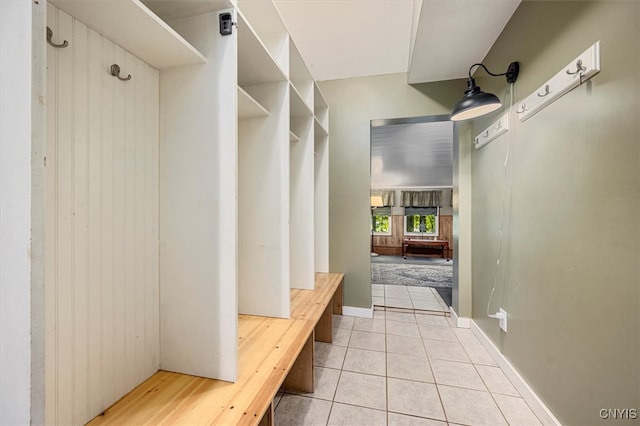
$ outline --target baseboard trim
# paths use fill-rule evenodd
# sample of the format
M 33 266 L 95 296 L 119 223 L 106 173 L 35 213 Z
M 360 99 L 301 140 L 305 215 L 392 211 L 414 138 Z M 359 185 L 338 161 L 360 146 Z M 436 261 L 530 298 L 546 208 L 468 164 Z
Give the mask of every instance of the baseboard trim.
M 497 347 L 477 324 L 474 320 L 470 320 L 470 327 L 472 332 L 494 359 L 541 422 L 545 425 L 561 426 L 559 421 L 529 385 Z
M 343 315 L 344 315 L 367 318 L 373 318 L 373 306 L 370 308 L 364 308 L 347 306 L 343 306 L 342 311 Z
M 454 307 L 450 307 L 449 309 L 451 314 L 451 316 L 454 322 L 458 328 L 470 328 L 470 319 L 465 317 L 459 317 L 453 308 Z

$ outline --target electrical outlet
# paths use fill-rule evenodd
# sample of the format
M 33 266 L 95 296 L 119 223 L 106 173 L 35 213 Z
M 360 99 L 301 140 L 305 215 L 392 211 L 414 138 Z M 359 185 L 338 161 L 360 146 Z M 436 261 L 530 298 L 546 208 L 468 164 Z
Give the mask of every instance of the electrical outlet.
M 507 330 L 507 317 L 508 317 L 507 313 L 504 309 L 500 308 L 498 313 L 499 317 L 499 326 L 506 334 Z

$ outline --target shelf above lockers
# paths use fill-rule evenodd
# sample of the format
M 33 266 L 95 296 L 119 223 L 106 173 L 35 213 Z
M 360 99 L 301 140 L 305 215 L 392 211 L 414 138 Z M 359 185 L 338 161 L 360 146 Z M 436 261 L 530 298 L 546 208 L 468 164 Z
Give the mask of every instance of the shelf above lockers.
M 236 3 L 239 13 L 246 21 L 250 22 L 253 30 L 279 66 L 288 77 L 289 73 L 289 34 L 282 18 L 272 1 L 241 0 L 237 0 Z
M 227 9 L 232 7 L 231 0 L 218 0 L 196 1 L 191 1 L 187 2 L 178 0 L 141 0 L 145 5 L 170 25 L 172 21 L 195 16 Z
M 137 0 L 90 1 L 86 0 L 49 0 L 55 5 L 77 19 L 154 67 L 160 70 L 181 65 L 203 63 L 207 62 L 205 57 L 144 4 Z
M 256 100 L 248 93 L 242 88 L 238 86 L 238 119 L 261 117 L 268 116 L 269 112 Z
M 290 115 L 293 117 L 313 116 L 313 112 L 309 106 L 305 103 L 301 95 L 293 84 L 290 83 Z
M 289 59 L 290 81 L 300 96 L 304 103 L 308 106 L 310 111 L 312 111 L 314 103 L 314 81 L 299 51 L 292 39 L 289 39 Z
M 318 83 L 314 83 L 314 114 L 319 125 L 328 135 L 328 127 L 329 119 L 328 106 L 317 84 Z
M 314 120 L 314 129 L 316 137 L 327 136 L 328 136 L 328 130 L 324 128 L 324 127 L 317 117 L 315 117 Z
M 238 12 L 238 23 L 237 27 L 238 41 L 238 84 L 242 86 L 247 86 L 288 80 L 286 74 L 270 53 L 266 46 L 240 12 Z
M 295 143 L 295 142 L 299 142 L 300 140 L 299 136 L 294 133 L 294 132 L 290 130 L 289 132 L 290 138 L 290 142 Z

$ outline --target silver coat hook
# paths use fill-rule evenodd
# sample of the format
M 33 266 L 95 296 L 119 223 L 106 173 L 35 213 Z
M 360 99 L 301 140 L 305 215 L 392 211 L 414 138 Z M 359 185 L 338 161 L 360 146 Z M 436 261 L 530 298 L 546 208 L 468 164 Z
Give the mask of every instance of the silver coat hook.
M 49 44 L 56 48 L 66 48 L 69 44 L 67 40 L 64 40 L 62 44 L 57 44 L 52 41 L 53 36 L 53 32 L 50 27 L 47 26 L 46 32 L 48 45 Z
M 483 133 L 483 137 L 487 138 L 489 135 L 489 130 L 487 130 Z
M 550 89 L 548 83 L 546 86 L 545 84 L 545 89 L 544 93 L 539 93 L 538 91 L 537 95 L 540 97 L 544 97 L 550 94 Z
M 566 70 L 566 73 L 570 75 L 573 75 L 581 73 L 587 70 L 587 68 L 583 66 L 583 64 L 581 60 L 579 58 L 576 63 L 576 71 L 574 71 Z
M 526 103 L 523 103 L 519 106 L 521 106 L 521 109 L 514 111 L 519 114 L 521 113 L 524 113 L 527 109 Z
M 110 70 L 112 76 L 117 77 L 119 80 L 124 81 L 132 80 L 130 79 L 132 78 L 130 74 L 126 77 L 121 77 L 120 74 L 120 70 L 121 72 L 119 65 L 115 64 L 112 64 Z

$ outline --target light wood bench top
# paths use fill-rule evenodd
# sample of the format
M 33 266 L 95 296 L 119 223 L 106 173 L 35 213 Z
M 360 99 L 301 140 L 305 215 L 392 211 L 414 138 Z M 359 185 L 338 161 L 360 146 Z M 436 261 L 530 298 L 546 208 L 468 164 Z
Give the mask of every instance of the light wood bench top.
M 164 371 L 159 371 L 126 395 L 103 413 L 92 420 L 88 425 L 193 425 L 216 424 L 224 425 L 257 424 L 269 407 L 274 397 L 326 309 L 333 303 L 333 312 L 341 313 L 341 297 L 334 300 L 334 294 L 341 289 L 343 274 L 317 273 L 315 279 L 315 291 L 291 289 L 291 319 L 286 319 L 244 315 L 239 315 L 238 331 L 239 337 L 239 372 L 237 381 L 233 383 Z

